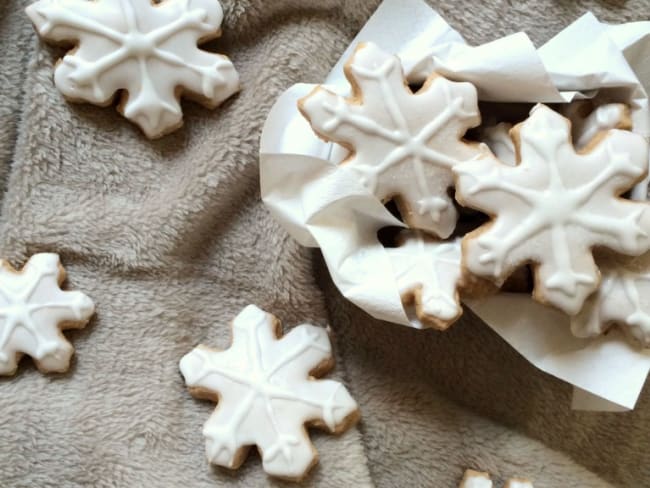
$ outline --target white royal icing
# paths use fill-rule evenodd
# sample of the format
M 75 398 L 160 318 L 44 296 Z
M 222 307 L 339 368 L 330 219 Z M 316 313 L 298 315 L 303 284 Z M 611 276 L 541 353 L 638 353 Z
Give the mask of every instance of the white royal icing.
M 32 357 L 42 372 L 62 372 L 67 370 L 74 350 L 72 346 L 61 334 L 61 329 L 83 327 L 94 312 L 94 305 L 89 297 L 79 291 L 62 291 L 58 285 L 63 274 L 57 254 L 42 253 L 33 255 L 20 272 L 14 271 L 6 261 L 0 260 L 0 374 L 9 375 L 14 373 L 21 355 L 26 354 Z
M 506 122 L 502 122 L 495 125 L 484 128 L 481 133 L 481 139 L 490 149 L 497 159 L 506 164 L 511 165 L 516 165 L 515 145 L 509 133 L 512 128 L 512 124 Z
M 467 470 L 464 475 L 459 488 L 493 488 L 493 484 L 488 473 L 474 471 L 472 470 Z M 505 488 L 533 488 L 533 484 L 529 480 L 515 479 L 511 479 L 506 482 Z
M 453 82 L 434 74 L 417 93 L 413 93 L 406 84 L 399 59 L 380 50 L 375 44 L 361 44 L 346 67 L 346 75 L 354 89 L 353 98 L 347 99 L 319 87 L 299 103 L 302 112 L 320 136 L 349 148 L 352 154 L 342 163 L 341 168 L 360 180 L 370 192 L 383 201 L 394 197 L 406 222 L 412 227 L 426 230 L 444 238 L 450 235 L 456 224 L 457 212 L 447 190 L 454 185 L 451 168 L 460 161 L 472 158 L 484 150 L 476 144 L 468 144 L 461 139 L 466 130 L 480 123 L 476 90 L 472 84 Z
M 257 445 L 260 451 L 265 471 L 272 475 L 295 479 L 302 477 L 317 460 L 317 455 L 303 426 L 310 421 L 322 421 L 330 431 L 337 431 L 357 410 L 357 405 L 341 383 L 330 380 L 315 380 L 308 375 L 311 370 L 331 358 L 331 347 L 326 329 L 305 324 L 297 326 L 280 339 L 276 339 L 276 318 L 253 305 L 249 305 L 233 320 L 233 344 L 225 351 L 215 351 L 200 345 L 181 359 L 180 368 L 189 388 L 213 392 L 219 395 L 219 405 L 204 426 L 203 433 L 206 438 L 206 451 L 210 462 L 230 468 L 238 468 L 248 446 Z
M 586 146 L 601 132 L 615 128 L 620 128 L 626 119 L 629 119 L 629 109 L 625 104 L 615 103 L 598 106 L 587 117 L 583 118 L 577 117 L 572 120 L 573 126 L 573 135 L 576 148 L 580 149 Z
M 646 254 L 627 263 L 612 261 L 601 263 L 602 282 L 598 290 L 588 298 L 579 314 L 572 318 L 571 324 L 572 332 L 579 337 L 594 337 L 604 333 L 611 324 L 618 324 L 641 345 L 646 348 L 650 348 L 650 254 Z
M 554 305 L 572 316 L 579 311 L 586 297 L 598 287 L 599 275 L 590 249 L 599 245 L 628 255 L 638 255 L 650 248 L 648 204 L 621 199 L 616 196 L 634 185 L 646 173 L 648 145 L 643 137 L 628 131 L 612 130 L 587 154 L 577 154 L 569 140 L 569 124 L 565 118 L 544 105 L 537 105 L 529 118 L 519 126 L 520 154 L 521 161 L 514 167 L 503 165 L 490 154 L 455 166 L 456 182 L 456 196 L 461 203 L 493 216 L 493 221 L 465 237 L 464 248 L 465 266 L 474 274 L 491 278 L 499 284 L 518 266 L 527 262 L 537 262 L 535 296 L 540 301 Z
M 226 57 L 198 49 L 197 42 L 219 35 L 223 14 L 218 0 L 166 0 L 156 5 L 150 0 L 41 0 L 27 7 L 26 11 L 41 36 L 52 41 L 78 41 L 78 47 L 66 55 L 55 69 L 55 85 L 67 98 L 102 105 L 108 104 L 118 90 L 125 90 L 128 94 L 123 110 L 125 116 L 140 126 L 148 137 L 157 137 L 178 127 L 182 122 L 182 114 L 179 98 L 180 90 L 189 91 L 210 107 L 214 107 L 237 91 L 239 86 L 238 76 L 231 62 Z
M 571 117 L 573 138 L 576 149 L 580 150 L 589 144 L 598 133 L 620 127 L 627 118 L 629 110 L 625 104 L 614 103 L 602 105 L 593 110 L 587 117 L 579 117 L 576 113 Z M 516 156 L 514 143 L 509 133 L 512 127 L 510 123 L 503 122 L 483 129 L 481 139 L 501 162 L 511 165 L 516 165 Z
M 465 476 L 462 481 L 459 488 L 493 488 L 493 484 L 490 478 L 487 474 L 483 473 L 476 473 L 474 474 Z
M 415 296 L 416 315 L 427 325 L 432 325 L 440 329 L 445 329 L 461 316 L 462 310 L 459 299 L 458 287 L 461 277 L 461 238 L 448 242 L 437 241 L 424 235 L 420 232 L 404 231 L 400 236 L 401 243 L 398 247 L 386 249 L 394 271 L 398 289 L 403 301 L 408 302 Z
M 532 483 L 530 481 L 524 480 L 510 480 L 506 483 L 505 488 L 534 488 Z

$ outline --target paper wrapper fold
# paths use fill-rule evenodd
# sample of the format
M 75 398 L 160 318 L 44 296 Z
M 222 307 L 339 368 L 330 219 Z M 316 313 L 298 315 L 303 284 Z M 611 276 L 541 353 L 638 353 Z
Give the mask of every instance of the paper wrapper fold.
M 563 103 L 596 96 L 630 104 L 635 132 L 650 138 L 650 110 L 647 93 L 650 89 L 650 21 L 612 26 L 601 23 L 588 12 L 537 50 L 525 33 L 517 33 L 480 46 L 467 46 L 461 35 L 450 27 L 443 18 L 420 0 L 385 0 L 341 57 L 324 83 L 331 90 L 346 95 L 350 90 L 341 68 L 359 42 L 370 41 L 400 56 L 410 82 L 422 81 L 434 70 L 454 80 L 474 82 L 481 101 Z M 274 216 L 301 245 L 320 248 L 335 283 L 344 296 L 376 318 L 419 328 L 423 325 L 404 311 L 387 253 L 375 236 L 383 226 L 404 226 L 358 182 L 335 167 L 347 154 L 341 146 L 320 141 L 297 109 L 297 101 L 311 91 L 315 85 L 297 84 L 282 94 L 270 112 L 261 137 L 260 172 L 262 198 Z M 535 366 L 575 386 L 573 409 L 622 411 L 634 407 L 650 368 L 650 351 L 635 349 L 617 330 L 592 341 L 572 337 L 568 317 L 523 295 L 501 294 L 483 301 L 465 303 L 483 320 Z M 646 183 L 635 188 L 634 198 L 644 199 L 648 188 Z

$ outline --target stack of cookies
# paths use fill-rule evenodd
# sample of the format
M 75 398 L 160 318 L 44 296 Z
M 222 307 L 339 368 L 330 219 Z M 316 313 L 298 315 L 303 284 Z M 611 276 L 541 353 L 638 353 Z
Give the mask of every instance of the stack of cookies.
M 344 67 L 353 92 L 348 99 L 319 87 L 299 102 L 299 108 L 320 138 L 346 147 L 350 153 L 337 169 L 358 182 L 399 216 L 407 228 L 394 232 L 381 232 L 404 306 L 414 312 L 423 325 L 444 330 L 462 315 L 461 298 L 504 290 L 531 294 L 535 300 L 569 314 L 574 334 L 583 337 L 601 334 L 616 322 L 641 345 L 650 347 L 650 302 L 643 290 L 650 282 L 650 234 L 650 212 L 642 184 L 648 170 L 648 144 L 644 137 L 631 131 L 630 107 L 619 103 L 575 103 L 560 107 L 537 104 L 514 120 L 505 108 L 479 107 L 476 88 L 470 83 L 453 81 L 433 72 L 420 87 L 409 86 L 398 58 L 371 44 L 361 44 Z M 635 187 L 644 196 L 640 201 L 629 197 Z

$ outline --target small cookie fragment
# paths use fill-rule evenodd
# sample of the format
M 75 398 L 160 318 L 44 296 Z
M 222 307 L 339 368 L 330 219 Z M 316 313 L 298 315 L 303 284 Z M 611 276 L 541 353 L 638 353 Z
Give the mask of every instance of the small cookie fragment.
M 301 480 L 317 462 L 318 455 L 308 436 L 305 425 L 316 426 L 334 433 L 340 433 L 355 423 L 359 417 L 358 407 L 344 386 L 335 380 L 315 380 L 329 371 L 333 365 L 330 341 L 325 329 L 306 324 L 299 325 L 281 338 L 281 326 L 276 317 L 250 304 L 232 322 L 233 339 L 230 348 L 220 351 L 200 345 L 181 359 L 180 369 L 191 394 L 198 398 L 206 398 L 218 402 L 217 408 L 205 424 L 203 430 L 209 462 L 235 470 L 244 462 L 250 446 L 257 445 L 266 472 L 271 475 L 291 480 Z
M 650 248 L 650 208 L 647 203 L 629 201 L 618 197 L 644 177 L 647 170 L 648 144 L 642 136 L 628 131 L 612 130 L 602 133 L 598 141 L 593 141 L 589 152 L 576 152 L 570 141 L 570 121 L 540 103 L 533 109 L 529 118 L 514 128 L 512 132 L 519 161 L 515 167 L 503 164 L 490 154 L 455 166 L 456 197 L 461 204 L 491 215 L 491 220 L 463 238 L 464 265 L 471 273 L 491 279 L 499 286 L 520 264 L 533 263 L 535 282 L 533 296 L 538 301 L 553 305 L 572 316 L 579 312 L 587 296 L 597 288 L 600 278 L 591 250 L 598 246 L 629 255 L 639 255 Z
M 467 469 L 465 472 L 459 488 L 493 488 L 493 484 L 490 477 L 488 473 L 484 472 L 478 472 L 473 470 Z
M 522 478 L 517 478 L 515 479 L 511 479 L 507 481 L 505 487 L 503 488 L 534 488 L 532 482 L 526 479 Z
M 368 190 L 384 203 L 394 198 L 404 220 L 410 227 L 427 231 L 443 238 L 449 237 L 454 229 L 459 215 L 447 191 L 453 186 L 452 167 L 459 162 L 476 157 L 487 150 L 478 144 L 467 142 L 462 139 L 466 131 L 480 124 L 476 89 L 472 84 L 465 82 L 452 82 L 434 72 L 417 92 L 413 93 L 406 82 L 399 58 L 386 53 L 372 43 L 359 46 L 345 67 L 345 74 L 352 87 L 352 97 L 345 98 L 320 87 L 299 101 L 299 108 L 317 134 L 326 141 L 336 142 L 350 150 L 350 156 L 340 164 L 341 170 L 350 171 L 350 178 L 358 179 Z
M 534 488 L 532 482 L 524 478 L 514 478 L 516 479 L 511 479 L 506 482 L 506 484 L 504 488 Z
M 46 373 L 61 373 L 67 371 L 74 351 L 73 346 L 66 340 L 61 331 L 67 329 L 84 327 L 94 312 L 94 304 L 89 297 L 78 291 L 62 291 L 59 286 L 64 282 L 66 274 L 60 263 L 58 255 L 50 253 L 40 253 L 32 256 L 20 271 L 16 271 L 8 262 L 0 259 L 0 375 L 12 375 L 16 372 L 18 363 L 23 354 L 31 356 L 40 371 Z
M 611 260 L 600 264 L 602 279 L 599 289 L 587 299 L 583 308 L 577 315 L 571 318 L 571 330 L 576 337 L 595 337 L 604 333 L 613 325 L 618 325 L 627 335 L 632 337 L 641 347 L 650 348 L 650 255 L 646 254 L 627 263 L 618 262 Z
M 462 315 L 458 287 L 460 286 L 462 270 L 461 261 L 461 239 L 448 242 L 437 241 L 421 232 L 404 231 L 397 236 L 398 246 L 394 248 L 387 248 L 386 251 L 392 264 L 399 292 L 404 306 L 414 305 L 417 317 L 423 325 L 441 330 L 446 329 Z
M 27 7 L 26 12 L 41 37 L 49 41 L 60 43 L 75 43 L 76 48 L 68 52 L 56 66 L 54 77 L 56 86 L 69 101 L 83 101 L 102 106 L 109 105 L 118 91 L 122 90 L 121 101 L 118 109 L 127 118 L 138 125 L 148 138 L 157 138 L 182 126 L 182 111 L 179 101 L 182 93 L 212 109 L 239 90 L 238 74 L 227 57 L 198 49 L 196 44 L 219 37 L 223 13 L 218 0 L 167 0 L 157 3 L 147 0 L 40 0 Z
M 465 471 L 465 472 L 459 488 L 493 488 L 493 483 L 488 473 L 484 472 L 480 472 L 469 469 Z M 533 485 L 531 481 L 521 478 L 514 478 L 507 481 L 504 488 L 533 488 Z

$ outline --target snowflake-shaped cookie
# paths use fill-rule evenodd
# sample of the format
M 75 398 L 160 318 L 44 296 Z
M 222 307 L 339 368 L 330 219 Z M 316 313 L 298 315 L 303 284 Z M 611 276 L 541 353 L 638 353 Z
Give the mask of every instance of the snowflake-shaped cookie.
M 148 137 L 156 138 L 174 130 L 182 125 L 182 112 L 179 100 L 183 92 L 212 109 L 239 89 L 238 76 L 231 62 L 224 56 L 197 49 L 197 44 L 219 36 L 223 13 L 218 0 L 166 0 L 156 5 L 150 0 L 41 0 L 27 7 L 26 11 L 41 36 L 50 41 L 76 43 L 77 47 L 66 55 L 57 65 L 54 77 L 56 87 L 71 101 L 85 101 L 100 105 L 109 105 L 117 91 L 123 90 L 119 110 L 130 120 L 139 125 Z
M 350 177 L 359 179 L 367 189 L 384 202 L 394 197 L 404 221 L 411 227 L 426 230 L 444 238 L 451 234 L 456 224 L 457 212 L 447 192 L 453 185 L 452 167 L 460 161 L 471 159 L 484 151 L 479 145 L 466 142 L 461 138 L 468 129 L 480 123 L 476 90 L 470 83 L 453 82 L 433 73 L 418 92 L 413 93 L 406 83 L 399 59 L 382 51 L 375 44 L 360 44 L 345 68 L 345 73 L 352 87 L 352 97 L 346 99 L 320 87 L 299 102 L 299 108 L 319 136 L 347 147 L 352 153 L 340 166 L 342 170 L 351 172 Z
M 650 253 L 626 263 L 610 260 L 600 265 L 602 276 L 602 281 L 598 290 L 587 299 L 581 312 L 572 318 L 571 323 L 572 332 L 579 337 L 595 337 L 606 331 L 611 325 L 616 324 L 622 326 L 623 330 L 646 348 L 650 347 Z
M 459 487 L 460 488 L 493 488 L 493 483 L 488 473 L 484 472 L 479 472 L 472 470 L 466 470 L 466 471 Z M 528 480 L 520 478 L 514 478 L 507 481 L 504 488 L 533 488 L 533 484 Z
M 445 329 L 458 319 L 462 313 L 458 290 L 461 278 L 461 249 L 460 238 L 450 242 L 437 241 L 419 232 L 404 231 L 398 238 L 398 247 L 386 249 L 394 271 L 398 289 L 404 305 L 414 304 L 417 317 L 422 324 L 441 330 Z
M 534 295 L 537 300 L 554 305 L 571 315 L 578 313 L 586 297 L 598 287 L 599 274 L 590 249 L 600 246 L 631 255 L 641 254 L 649 248 L 650 215 L 647 204 L 617 198 L 643 177 L 647 166 L 648 146 L 643 137 L 627 131 L 609 130 L 589 152 L 576 153 L 569 137 L 570 127 L 568 120 L 544 105 L 537 105 L 527 120 L 513 129 L 519 162 L 513 167 L 501 163 L 491 155 L 457 165 L 454 169 L 456 177 L 456 196 L 460 203 L 489 214 L 493 220 L 463 238 L 464 265 L 474 274 L 491 278 L 499 285 L 518 266 L 527 262 L 535 263 L 535 284 Z
M 60 286 L 65 279 L 65 272 L 56 254 L 43 253 L 32 256 L 19 273 L 6 262 L 0 259 L 0 375 L 11 375 L 15 373 L 18 362 L 24 353 L 32 357 L 41 372 L 65 372 L 68 368 L 74 349 L 61 333 L 64 329 L 84 327 L 94 312 L 94 305 L 89 297 L 79 291 L 61 291 Z
M 280 340 L 281 326 L 277 318 L 250 304 L 233 320 L 233 343 L 227 350 L 219 351 L 200 345 L 181 359 L 180 368 L 191 393 L 197 397 L 218 400 L 217 408 L 204 426 L 203 433 L 206 438 L 206 451 L 210 462 L 233 469 L 237 468 L 244 462 L 249 446 L 256 445 L 261 455 L 265 471 L 272 475 L 294 480 L 303 478 L 311 467 L 317 462 L 317 454 L 307 435 L 305 424 L 326 428 L 332 432 L 340 432 L 355 422 L 358 417 L 358 406 L 341 383 L 329 380 L 314 380 L 330 369 L 333 363 L 328 335 L 325 329 L 305 324 L 296 327 Z

